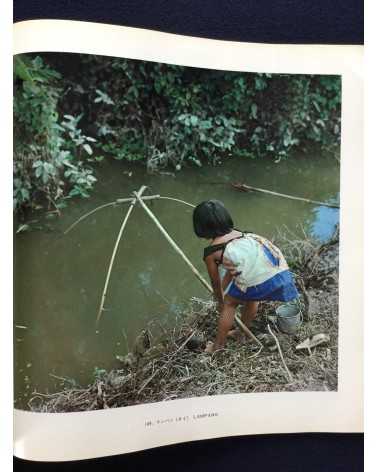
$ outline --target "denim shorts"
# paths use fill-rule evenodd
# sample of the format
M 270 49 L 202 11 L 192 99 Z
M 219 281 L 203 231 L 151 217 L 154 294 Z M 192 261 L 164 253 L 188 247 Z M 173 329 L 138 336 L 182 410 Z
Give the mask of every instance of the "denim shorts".
M 247 288 L 246 292 L 241 291 L 237 286 L 233 280 L 226 291 L 226 294 L 234 298 L 244 301 L 280 301 L 287 302 L 296 299 L 299 295 L 291 273 L 288 269 L 279 273 L 260 284 Z

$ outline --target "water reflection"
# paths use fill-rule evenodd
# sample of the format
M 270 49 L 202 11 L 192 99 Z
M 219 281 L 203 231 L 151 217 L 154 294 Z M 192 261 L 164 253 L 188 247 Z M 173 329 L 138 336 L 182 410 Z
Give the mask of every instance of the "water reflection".
M 321 241 L 325 241 L 331 237 L 339 221 L 339 209 L 322 206 L 320 206 L 313 209 L 313 212 L 315 216 L 313 220 L 310 224 L 310 234 L 314 237 Z

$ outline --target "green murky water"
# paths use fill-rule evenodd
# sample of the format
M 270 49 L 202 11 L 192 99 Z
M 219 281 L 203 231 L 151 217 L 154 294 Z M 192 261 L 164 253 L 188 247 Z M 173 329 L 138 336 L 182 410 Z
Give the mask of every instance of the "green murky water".
M 222 200 L 230 211 L 237 227 L 271 237 L 284 225 L 300 235 L 303 228 L 321 241 L 331 235 L 338 220 L 338 210 L 260 194 L 249 194 L 235 191 L 229 185 L 217 185 L 213 182 L 241 182 L 259 187 L 327 202 L 336 202 L 339 197 L 339 167 L 334 159 L 307 155 L 276 164 L 261 160 L 233 159 L 218 167 L 204 167 L 200 169 L 186 169 L 175 176 L 146 176 L 143 168 L 138 168 L 116 161 L 102 163 L 98 169 L 99 181 L 90 199 L 70 201 L 61 218 L 49 222 L 52 228 L 49 232 L 38 231 L 16 234 L 15 241 L 15 323 L 27 328 L 15 328 L 15 398 L 17 407 L 24 408 L 33 390 L 52 391 L 60 385 L 59 376 L 73 378 L 84 384 L 90 381 L 95 367 L 106 368 L 113 366 L 116 354 L 124 355 L 142 328 L 151 320 L 173 321 L 191 297 L 208 297 L 207 293 L 164 239 L 142 208 L 135 207 L 121 242 L 109 285 L 106 307 L 97 334 L 95 321 L 109 261 L 118 231 L 128 206 L 111 207 L 94 214 L 65 236 L 61 233 L 81 215 L 104 203 L 127 196 L 143 184 L 150 186 L 152 193 L 180 198 L 195 204 L 210 198 Z M 173 202 L 160 200 L 154 203 L 152 209 L 165 227 L 203 274 L 202 251 L 207 242 L 197 239 L 192 231 L 191 208 Z

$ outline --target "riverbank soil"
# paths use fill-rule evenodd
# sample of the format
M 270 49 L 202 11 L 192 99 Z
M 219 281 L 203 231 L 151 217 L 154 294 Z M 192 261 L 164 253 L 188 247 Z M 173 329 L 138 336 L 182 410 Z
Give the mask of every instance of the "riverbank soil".
M 73 389 L 68 386 L 60 392 L 50 394 L 34 393 L 28 405 L 32 411 L 53 412 L 86 411 L 200 396 L 240 393 L 294 391 L 336 391 L 338 367 L 338 232 L 327 242 L 319 246 L 307 239 L 299 241 L 284 237 L 279 242 L 295 276 L 303 307 L 303 322 L 295 334 L 285 334 L 278 329 L 272 317 L 278 304 L 270 302 L 260 304 L 258 317 L 252 327 L 254 335 L 260 340 L 262 347 L 246 338 L 228 341 L 225 348 L 211 355 L 204 352 L 206 341 L 215 339 L 218 317 L 213 301 L 194 299 L 175 327 L 168 329 L 158 326 L 153 337 L 150 330 L 144 330 L 137 340 L 133 352 L 117 358 L 115 368 L 109 372 L 99 371 L 91 385 Z M 296 349 L 305 339 L 324 333 L 325 342 L 309 349 Z M 268 323 L 279 344 L 269 332 Z

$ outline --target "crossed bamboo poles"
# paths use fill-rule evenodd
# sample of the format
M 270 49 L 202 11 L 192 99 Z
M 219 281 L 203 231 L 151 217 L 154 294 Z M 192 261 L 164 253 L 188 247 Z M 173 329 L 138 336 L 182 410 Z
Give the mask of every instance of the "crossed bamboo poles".
M 162 199 L 175 201 L 186 205 L 193 208 L 196 206 L 179 199 L 157 195 L 147 196 L 142 196 L 147 187 L 143 185 L 138 191 L 133 192 L 134 197 L 123 198 L 100 206 L 92 210 L 81 217 L 70 226 L 64 233 L 65 235 L 80 222 L 96 212 L 104 208 L 130 202 L 130 204 L 119 231 L 111 257 L 102 294 L 101 301 L 96 320 L 97 326 L 104 310 L 108 287 L 114 262 L 118 249 L 119 244 L 130 216 L 137 202 L 140 204 L 175 251 L 185 262 L 197 278 L 210 293 L 213 293 L 213 290 L 209 283 L 205 280 L 186 255 L 169 234 L 159 221 L 152 211 L 148 207 L 145 202 L 156 199 Z M 235 321 L 238 326 L 249 338 L 255 342 L 262 348 L 262 344 L 245 325 L 236 314 Z

